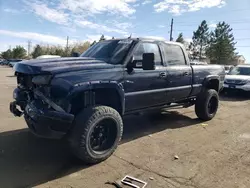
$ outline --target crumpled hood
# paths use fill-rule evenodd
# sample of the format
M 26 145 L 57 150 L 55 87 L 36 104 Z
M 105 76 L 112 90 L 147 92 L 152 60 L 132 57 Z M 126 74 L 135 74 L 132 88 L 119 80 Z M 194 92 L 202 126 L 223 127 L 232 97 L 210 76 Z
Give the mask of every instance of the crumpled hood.
M 225 78 L 225 80 L 240 80 L 245 81 L 250 80 L 250 76 L 240 75 L 226 75 Z
M 99 69 L 104 69 L 113 68 L 114 66 L 115 65 L 107 64 L 106 62 L 92 58 L 82 57 L 72 57 L 68 58 L 61 58 L 41 59 L 36 59 L 27 61 L 23 61 L 15 65 L 14 67 L 14 71 L 26 74 L 41 74 L 45 73 L 53 74 L 67 72 L 80 70 Z

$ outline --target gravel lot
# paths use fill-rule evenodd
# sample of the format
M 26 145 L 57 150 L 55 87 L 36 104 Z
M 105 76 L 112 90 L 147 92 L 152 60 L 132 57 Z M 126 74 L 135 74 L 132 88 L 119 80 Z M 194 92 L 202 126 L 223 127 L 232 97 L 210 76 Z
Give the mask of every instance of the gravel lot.
M 250 188 L 250 116 L 248 111 L 250 102 L 247 97 L 239 96 L 233 96 L 221 97 L 220 109 L 215 119 L 203 125 L 195 116 L 193 107 L 181 110 L 168 112 L 158 116 L 148 116 L 150 115 L 127 117 L 125 121 L 125 132 L 122 142 L 114 155 L 103 163 L 91 166 L 86 166 L 69 154 L 66 142 L 46 140 L 37 138 L 30 133 L 26 127 L 23 118 L 15 118 L 9 111 L 9 103 L 12 99 L 12 92 L 16 84 L 16 80 L 13 76 L 13 71 L 9 68 L 0 67 L 0 120 L 0 188 L 33 187 L 47 188 L 51 187 L 62 188 L 107 188 L 115 186 L 105 185 L 105 182 L 119 180 L 128 174 L 148 182 L 148 187 L 179 188 L 226 188 Z M 178 160 L 173 159 L 175 155 L 179 156 Z

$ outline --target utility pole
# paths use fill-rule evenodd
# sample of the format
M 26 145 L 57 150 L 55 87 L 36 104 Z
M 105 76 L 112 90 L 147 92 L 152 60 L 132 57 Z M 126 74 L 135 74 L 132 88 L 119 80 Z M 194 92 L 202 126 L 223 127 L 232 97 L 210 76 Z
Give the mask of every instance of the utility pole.
M 66 51 L 66 55 L 68 56 L 68 50 L 69 46 L 68 48 L 69 37 L 67 36 Z
M 28 43 L 28 57 L 30 55 L 32 42 L 29 40 Z
M 173 19 L 172 17 L 171 24 L 170 37 L 170 41 L 173 41 Z

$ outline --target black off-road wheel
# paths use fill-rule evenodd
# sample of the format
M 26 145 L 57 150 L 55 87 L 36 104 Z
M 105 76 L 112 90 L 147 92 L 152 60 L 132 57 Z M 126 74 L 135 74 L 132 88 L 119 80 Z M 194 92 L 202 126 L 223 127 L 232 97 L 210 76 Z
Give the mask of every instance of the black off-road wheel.
M 197 115 L 199 119 L 206 121 L 213 119 L 217 112 L 219 104 L 219 98 L 218 93 L 216 90 L 210 89 L 206 89 L 199 95 L 196 101 L 195 108 L 196 115 Z
M 123 122 L 121 117 L 119 113 L 114 109 L 110 107 L 104 106 L 96 106 L 87 108 L 82 111 L 77 115 L 75 120 L 74 127 L 69 137 L 69 142 L 73 153 L 81 160 L 86 163 L 90 164 L 94 164 L 103 161 L 112 155 L 116 148 L 117 148 L 118 144 L 122 137 L 123 129 Z

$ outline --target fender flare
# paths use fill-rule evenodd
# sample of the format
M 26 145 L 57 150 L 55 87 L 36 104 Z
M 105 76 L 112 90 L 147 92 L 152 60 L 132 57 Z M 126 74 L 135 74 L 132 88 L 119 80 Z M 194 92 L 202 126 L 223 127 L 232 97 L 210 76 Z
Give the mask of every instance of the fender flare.
M 207 87 L 208 86 L 210 81 L 215 80 L 217 80 L 219 83 L 220 85 L 220 77 L 217 75 L 210 75 L 206 77 L 205 77 L 202 84 L 203 87 Z M 219 87 L 218 85 L 218 89 L 219 91 Z
M 74 97 L 80 93 L 88 91 L 92 92 L 93 90 L 98 89 L 114 89 L 118 94 L 121 107 L 121 111 L 122 115 L 124 114 L 125 110 L 125 93 L 122 84 L 115 81 L 92 81 L 88 82 L 87 82 L 76 84 L 75 84 L 74 88 L 69 94 L 67 98 L 70 100 Z M 89 99 L 90 100 L 92 100 L 91 95 Z

